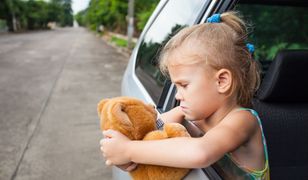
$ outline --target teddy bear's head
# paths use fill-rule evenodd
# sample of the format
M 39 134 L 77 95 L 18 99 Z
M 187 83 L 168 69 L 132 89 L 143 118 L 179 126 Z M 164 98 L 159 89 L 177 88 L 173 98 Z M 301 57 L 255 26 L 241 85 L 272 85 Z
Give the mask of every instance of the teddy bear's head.
M 105 99 L 101 100 L 98 104 L 97 108 L 98 114 L 100 118 L 100 126 L 101 130 L 113 129 L 118 131 L 125 135 L 129 138 L 133 140 L 141 140 L 147 133 L 156 129 L 156 125 L 155 123 L 157 114 L 153 106 L 149 104 L 145 104 L 141 101 L 137 99 L 129 97 L 115 97 L 117 98 Z

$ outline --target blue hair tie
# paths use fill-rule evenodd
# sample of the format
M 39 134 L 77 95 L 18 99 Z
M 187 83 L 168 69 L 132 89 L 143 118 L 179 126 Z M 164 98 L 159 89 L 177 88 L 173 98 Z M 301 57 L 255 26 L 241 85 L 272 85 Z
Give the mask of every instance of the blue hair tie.
M 254 53 L 255 49 L 254 45 L 250 43 L 247 43 L 246 46 L 249 52 L 252 54 Z
M 207 23 L 217 23 L 221 22 L 220 14 L 213 14 L 212 16 L 207 19 Z

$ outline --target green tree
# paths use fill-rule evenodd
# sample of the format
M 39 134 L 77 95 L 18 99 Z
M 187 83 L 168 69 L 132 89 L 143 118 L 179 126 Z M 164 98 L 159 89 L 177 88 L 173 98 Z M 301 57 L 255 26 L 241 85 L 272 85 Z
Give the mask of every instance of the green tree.
M 62 15 L 63 13 L 62 14 L 61 0 L 51 0 L 48 7 L 48 21 L 51 22 L 60 22 L 61 20 Z
M 28 29 L 32 30 L 35 29 L 45 28 L 47 27 L 48 19 L 48 11 L 44 10 L 47 9 L 47 4 L 45 1 L 41 1 L 29 0 L 27 3 L 27 17 Z
M 80 25 L 88 26 L 90 29 L 95 30 L 101 25 L 104 25 L 104 27 L 111 31 L 126 34 L 127 28 L 127 22 L 126 18 L 128 10 L 128 0 L 90 0 L 88 8 L 78 13 L 75 17 Z M 137 32 L 138 35 L 144 27 L 148 19 L 152 13 L 156 6 L 159 0 L 136 0 L 135 3 L 135 24 Z
M 62 26 L 73 26 L 73 18 L 71 4 L 71 0 L 52 0 L 48 1 L 42 0 L 2 0 L 0 3 L 0 18 L 5 20 L 8 27 L 10 31 L 17 31 L 30 29 L 42 29 L 47 28 L 47 24 L 51 21 L 56 22 Z
M 308 13 L 305 7 L 289 6 L 273 6 L 259 5 L 241 4 L 236 7 L 236 10 L 238 10 L 245 16 L 247 20 L 252 26 L 252 33 L 249 34 L 249 41 L 255 43 L 256 49 L 254 55 L 256 60 L 273 60 L 279 50 L 284 49 L 308 49 L 308 34 L 307 36 L 308 28 Z
M 63 0 L 62 4 L 63 16 L 61 19 L 61 25 L 64 26 L 73 26 L 73 15 L 72 15 L 73 13 L 71 5 L 72 4 L 71 0 Z
M 141 32 L 149 18 L 155 9 L 159 1 L 160 0 L 137 0 L 136 3 L 136 9 L 135 7 L 136 15 L 136 26 L 138 31 Z
M 20 11 L 20 4 L 23 3 L 17 0 L 4 0 L 0 2 L 0 17 L 1 19 L 5 19 L 8 27 L 10 31 L 18 30 L 17 29 L 17 16 Z
M 87 9 L 84 10 L 80 11 L 75 15 L 75 18 L 77 22 L 80 26 L 86 26 L 85 13 L 86 15 Z

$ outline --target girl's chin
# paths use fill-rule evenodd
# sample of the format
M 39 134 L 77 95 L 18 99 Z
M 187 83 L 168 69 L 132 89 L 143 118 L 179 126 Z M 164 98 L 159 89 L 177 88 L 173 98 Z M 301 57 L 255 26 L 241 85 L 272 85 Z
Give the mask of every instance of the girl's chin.
M 200 117 L 200 114 L 190 110 L 187 108 L 182 108 L 182 111 L 186 120 L 191 120 L 191 121 L 203 119 L 204 118 Z
M 185 119 L 187 120 L 194 121 L 192 120 L 196 119 L 192 114 L 184 113 Z
M 184 113 L 184 116 L 186 120 L 195 121 L 199 121 L 205 119 L 204 117 L 201 117 L 191 113 Z

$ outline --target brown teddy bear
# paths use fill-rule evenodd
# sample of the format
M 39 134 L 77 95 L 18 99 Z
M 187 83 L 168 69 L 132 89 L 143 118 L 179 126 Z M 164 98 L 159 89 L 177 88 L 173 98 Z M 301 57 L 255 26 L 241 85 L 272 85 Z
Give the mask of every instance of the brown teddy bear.
M 153 106 L 144 104 L 143 102 L 137 99 L 128 97 L 117 97 L 110 99 L 104 99 L 100 101 L 97 107 L 98 114 L 100 119 L 100 127 L 102 131 L 104 130 L 111 129 L 116 130 L 127 136 L 130 140 L 153 140 L 170 138 L 174 137 L 189 136 L 188 132 L 186 131 L 185 127 L 180 124 L 176 123 L 165 123 L 163 130 L 157 130 L 155 121 L 156 121 L 157 114 Z M 138 180 L 173 180 L 182 179 L 189 171 L 189 169 L 160 166 L 151 165 L 139 164 L 136 170 L 129 172 L 133 179 Z

